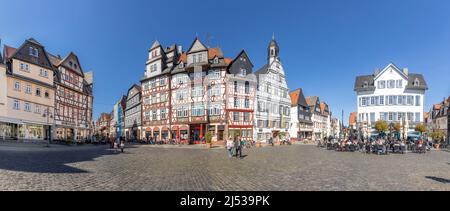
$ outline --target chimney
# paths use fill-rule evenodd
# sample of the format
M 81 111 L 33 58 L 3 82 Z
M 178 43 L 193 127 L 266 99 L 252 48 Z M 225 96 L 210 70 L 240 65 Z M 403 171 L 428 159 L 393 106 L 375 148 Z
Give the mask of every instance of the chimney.
M 181 45 L 177 47 L 179 48 L 176 50 L 178 50 L 178 54 L 182 54 L 183 52 L 183 47 Z
M 403 73 L 408 76 L 409 72 L 409 69 L 407 68 L 403 68 Z

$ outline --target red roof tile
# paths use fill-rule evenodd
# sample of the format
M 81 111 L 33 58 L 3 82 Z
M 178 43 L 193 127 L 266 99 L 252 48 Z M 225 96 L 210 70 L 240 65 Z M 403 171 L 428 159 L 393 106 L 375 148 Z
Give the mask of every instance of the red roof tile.
M 220 48 L 209 48 L 208 51 L 208 59 L 210 59 L 210 60 L 215 58 L 216 57 L 223 57 L 222 53 Z
M 228 66 L 233 60 L 230 58 L 225 58 L 224 61 Z
M 10 59 L 17 49 L 9 46 L 5 45 L 5 50 L 4 55 L 5 59 Z
M 187 63 L 187 57 L 186 53 L 182 53 L 184 54 L 181 54 L 179 59 L 179 63 L 184 62 L 182 63 Z
M 293 107 L 297 106 L 298 102 L 298 98 L 301 91 L 302 90 L 298 89 L 296 90 L 291 93 L 290 94 L 291 100 L 291 104 Z

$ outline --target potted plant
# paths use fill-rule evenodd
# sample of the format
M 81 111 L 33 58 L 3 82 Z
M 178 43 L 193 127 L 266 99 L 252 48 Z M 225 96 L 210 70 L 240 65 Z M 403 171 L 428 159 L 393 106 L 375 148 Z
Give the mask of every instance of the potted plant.
M 380 136 L 384 136 L 384 134 L 387 130 L 388 132 L 389 127 L 387 123 L 385 121 L 381 120 L 375 123 L 375 129 L 379 134 Z
M 435 143 L 434 146 L 436 149 L 440 149 L 440 146 L 441 142 L 443 139 L 445 135 L 443 132 L 439 131 L 438 132 L 434 132 L 430 134 L 430 135 L 434 142 Z
M 416 124 L 415 131 L 420 133 L 421 138 L 424 138 L 422 137 L 423 133 L 425 133 L 427 131 L 426 126 L 422 124 L 418 124 L 417 126 Z
M 208 149 L 212 148 L 212 140 L 213 136 L 211 132 L 208 132 L 206 135 L 206 145 Z

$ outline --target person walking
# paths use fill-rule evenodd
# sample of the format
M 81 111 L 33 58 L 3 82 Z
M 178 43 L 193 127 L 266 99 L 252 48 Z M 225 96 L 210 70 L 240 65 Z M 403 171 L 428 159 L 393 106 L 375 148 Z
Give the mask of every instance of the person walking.
M 239 137 L 240 145 L 240 157 L 242 157 L 242 152 L 245 146 L 246 141 L 243 139 L 245 138 Z
M 235 143 L 235 151 L 237 159 L 239 157 L 237 156 L 242 157 L 242 153 L 240 137 L 238 136 L 237 136 L 234 141 Z
M 234 141 L 232 139 L 228 139 L 226 144 L 229 158 L 232 158 L 233 156 Z

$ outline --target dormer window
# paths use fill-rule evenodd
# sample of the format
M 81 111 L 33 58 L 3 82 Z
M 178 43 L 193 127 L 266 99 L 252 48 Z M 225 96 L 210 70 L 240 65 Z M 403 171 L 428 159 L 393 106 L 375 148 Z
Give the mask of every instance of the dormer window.
M 179 68 L 184 68 L 184 63 L 182 61 L 179 65 Z
M 72 67 L 73 67 L 73 62 L 71 61 L 69 61 L 69 66 Z
M 414 82 L 414 86 L 417 87 L 421 86 L 420 85 L 420 82 L 418 78 L 416 78 Z
M 363 86 L 363 88 L 368 88 L 369 84 L 368 81 L 364 81 Z
M 29 47 L 29 55 L 34 57 L 38 57 L 38 50 L 37 49 L 33 47 Z
M 74 68 L 77 69 L 78 68 L 77 64 L 74 64 Z
M 218 57 L 215 57 L 214 62 L 214 64 L 218 64 L 219 62 L 219 61 Z

